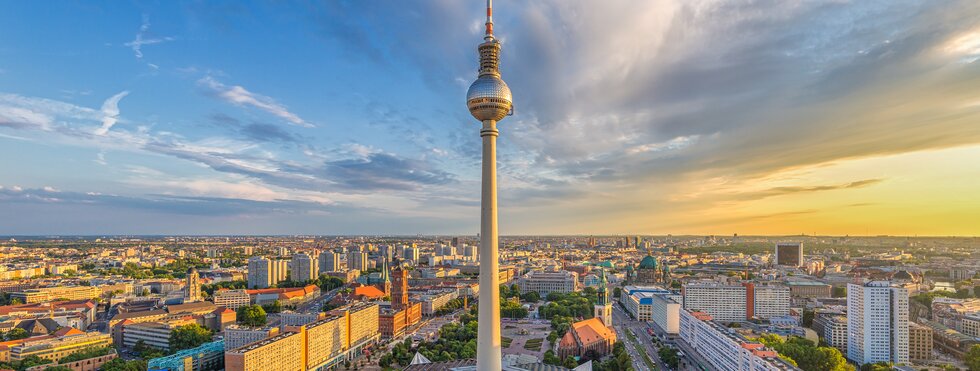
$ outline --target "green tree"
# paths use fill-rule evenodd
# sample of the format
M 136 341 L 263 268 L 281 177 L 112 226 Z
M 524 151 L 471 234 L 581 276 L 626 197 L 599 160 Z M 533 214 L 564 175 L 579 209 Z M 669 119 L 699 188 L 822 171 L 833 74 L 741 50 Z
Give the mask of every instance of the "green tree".
M 100 371 L 147 371 L 147 362 L 140 360 L 126 361 L 120 358 L 116 358 L 100 366 Z
M 7 332 L 5 336 L 7 340 L 17 340 L 27 338 L 31 335 L 25 329 L 21 328 L 14 328 Z
M 173 330 L 170 335 L 170 350 L 175 351 L 197 347 L 211 340 L 212 335 L 211 331 L 195 323 L 181 326 Z
M 249 306 L 240 307 L 237 311 L 236 315 L 239 322 L 248 326 L 256 327 L 265 325 L 267 321 L 267 314 L 263 308 L 258 305 L 247 305 Z
M 980 371 L 980 345 L 973 345 L 968 351 L 965 355 L 964 360 L 969 370 L 970 371 Z
M 562 363 L 561 359 L 556 356 L 554 352 L 555 351 L 548 349 L 544 354 L 544 358 L 543 362 L 546 364 L 560 366 Z
M 562 365 L 566 368 L 571 369 L 573 369 L 578 366 L 578 363 L 573 356 L 569 355 L 564 360 Z
M 263 305 L 262 308 L 268 313 L 280 313 L 282 310 L 282 304 L 279 300 L 275 300 L 272 304 Z
M 664 346 L 666 347 L 661 347 L 658 351 L 658 355 L 661 360 L 672 368 L 677 368 L 679 362 L 679 358 L 677 350 L 671 348 Z
M 845 297 L 846 297 L 846 287 L 833 287 L 832 290 L 832 297 L 836 298 Z

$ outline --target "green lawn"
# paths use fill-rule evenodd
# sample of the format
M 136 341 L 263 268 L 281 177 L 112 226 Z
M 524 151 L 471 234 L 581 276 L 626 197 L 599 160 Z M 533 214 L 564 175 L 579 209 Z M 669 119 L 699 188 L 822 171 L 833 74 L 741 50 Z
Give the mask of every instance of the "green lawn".
M 524 344 L 524 348 L 528 350 L 539 351 L 540 351 L 544 340 L 543 338 L 538 338 L 534 339 L 530 339 Z
M 501 337 L 502 345 L 503 348 L 508 348 L 511 344 L 513 340 L 512 338 L 505 337 Z

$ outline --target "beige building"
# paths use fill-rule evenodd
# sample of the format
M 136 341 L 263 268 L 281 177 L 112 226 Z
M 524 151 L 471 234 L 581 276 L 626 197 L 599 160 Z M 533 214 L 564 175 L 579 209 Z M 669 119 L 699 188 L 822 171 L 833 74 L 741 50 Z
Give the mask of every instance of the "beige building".
M 226 327 L 224 331 L 224 346 L 225 350 L 233 350 L 244 346 L 279 334 L 280 332 L 278 327 L 273 327 L 253 328 L 245 326 L 232 325 Z
M 305 330 L 298 332 L 285 332 L 267 339 L 225 352 L 225 371 L 268 371 L 272 370 L 283 371 L 305 371 L 306 357 Z
M 110 335 L 98 332 L 85 332 L 72 328 L 63 332 L 63 335 L 57 335 L 53 337 L 45 337 L 35 340 L 26 339 L 18 344 L 9 346 L 9 360 L 18 361 L 31 356 L 37 356 L 43 359 L 55 361 L 74 353 L 91 348 L 107 347 L 112 345 L 112 339 Z
M 344 316 L 338 316 L 334 315 L 303 326 L 306 334 L 306 368 L 310 370 L 328 368 L 344 361 L 347 348 L 346 340 L 348 335 L 348 318 Z
M 558 271 L 532 271 L 527 273 L 518 280 L 519 289 L 522 293 L 535 291 L 544 296 L 552 292 L 565 293 L 573 292 L 579 290 L 578 273 L 562 270 Z
M 909 322 L 909 355 L 908 359 L 912 361 L 924 361 L 932 359 L 933 342 L 932 337 L 932 329 L 928 327 L 912 322 Z
M 239 308 L 250 304 L 250 297 L 245 289 L 232 290 L 223 289 L 215 292 L 213 299 L 215 305 L 235 310 Z
M 25 290 L 21 292 L 15 292 L 11 294 L 11 299 L 19 299 L 24 303 L 38 303 L 56 300 L 85 300 L 97 298 L 101 296 L 102 292 L 100 288 L 89 286 L 60 286 L 58 287 L 49 287 Z

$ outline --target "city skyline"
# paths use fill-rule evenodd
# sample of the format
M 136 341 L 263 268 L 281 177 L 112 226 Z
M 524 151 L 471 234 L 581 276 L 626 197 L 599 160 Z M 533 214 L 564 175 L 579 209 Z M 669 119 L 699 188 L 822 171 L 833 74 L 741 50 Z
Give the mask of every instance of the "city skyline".
M 502 71 L 516 92 L 517 113 L 501 124 L 499 170 L 501 235 L 614 234 L 819 235 L 979 235 L 980 198 L 970 197 L 980 185 L 980 101 L 973 89 L 980 77 L 980 5 L 973 3 L 858 3 L 756 4 L 701 2 L 630 3 L 542 2 L 499 2 L 508 11 L 495 18 L 503 46 Z M 0 6 L 0 33 L 13 36 L 0 42 L 0 167 L 0 235 L 98 234 L 476 234 L 479 229 L 479 139 L 461 98 L 472 80 L 474 43 L 483 34 L 482 2 L 421 2 L 408 7 L 369 3 L 285 7 L 258 3 L 177 5 L 6 3 Z

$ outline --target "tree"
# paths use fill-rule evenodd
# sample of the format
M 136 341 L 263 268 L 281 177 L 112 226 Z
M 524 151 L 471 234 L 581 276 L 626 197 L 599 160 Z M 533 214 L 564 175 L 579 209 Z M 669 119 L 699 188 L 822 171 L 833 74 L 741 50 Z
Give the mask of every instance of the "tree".
M 27 338 L 31 335 L 25 329 L 21 328 L 14 328 L 7 332 L 5 336 L 7 340 L 17 340 Z
M 661 347 L 658 351 L 658 355 L 661 360 L 672 368 L 677 368 L 679 363 L 679 359 L 678 352 L 674 349 L 667 347 Z
M 211 340 L 212 335 L 211 331 L 195 323 L 181 326 L 171 332 L 170 337 L 170 351 L 176 351 L 186 349 L 194 348 L 203 344 Z
M 140 360 L 126 361 L 121 358 L 116 358 L 102 365 L 100 369 L 102 371 L 147 371 L 147 362 Z
M 980 371 L 980 345 L 973 345 L 968 351 L 965 355 L 964 360 L 969 370 L 970 371 Z
M 266 324 L 267 320 L 267 313 L 260 305 L 249 305 L 248 306 L 240 307 L 237 311 L 237 318 L 239 322 L 248 326 L 258 327 Z
M 618 298 L 620 297 L 622 293 L 622 289 L 619 287 L 615 287 L 613 290 L 613 296 L 614 298 Z
M 832 297 L 837 298 L 842 297 L 846 297 L 846 287 L 833 287 L 832 290 Z
M 279 300 L 275 300 L 272 304 L 264 305 L 262 306 L 266 313 L 280 313 L 282 310 L 282 305 L 280 301 Z
M 578 363 L 573 356 L 569 355 L 564 359 L 562 366 L 569 369 L 575 369 L 578 365 Z
M 548 349 L 544 354 L 544 358 L 543 362 L 546 364 L 554 365 L 559 366 L 562 364 L 561 359 L 556 356 L 554 352 L 555 351 Z

